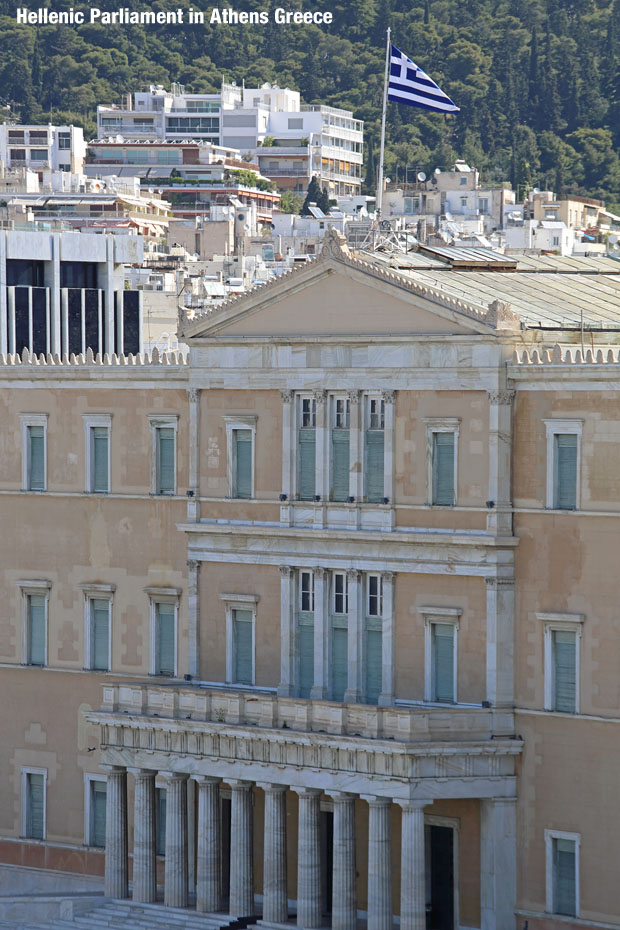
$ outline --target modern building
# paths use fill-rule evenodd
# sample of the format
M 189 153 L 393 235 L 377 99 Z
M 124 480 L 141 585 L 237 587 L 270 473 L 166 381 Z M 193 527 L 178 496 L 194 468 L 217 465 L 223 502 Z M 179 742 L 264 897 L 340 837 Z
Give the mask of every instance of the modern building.
M 23 891 L 43 888 L 48 869 L 56 870 L 46 907 L 88 883 L 89 899 L 74 898 L 93 928 L 106 909 L 92 893 L 103 876 L 106 896 L 151 908 L 159 887 L 166 908 L 188 908 L 195 928 L 203 912 L 269 926 L 292 920 L 299 928 L 349 930 L 362 918 L 370 929 L 583 930 L 620 924 L 620 814 L 615 803 L 618 711 L 616 553 L 620 505 L 619 462 L 620 271 L 612 260 L 511 258 L 482 250 L 441 249 L 404 254 L 350 253 L 332 232 L 319 258 L 200 317 L 180 316 L 179 336 L 191 346 L 189 359 L 80 358 L 53 365 L 0 355 L 4 431 L 0 485 L 5 531 L 0 539 L 5 617 L 0 636 L 5 705 L 0 762 L 0 868 Z
M 76 173 L 81 173 L 86 155 L 86 146 L 82 128 L 74 126 L 30 125 L 3 123 L 0 127 L 0 160 L 6 168 L 26 167 L 41 173 L 46 168 Z

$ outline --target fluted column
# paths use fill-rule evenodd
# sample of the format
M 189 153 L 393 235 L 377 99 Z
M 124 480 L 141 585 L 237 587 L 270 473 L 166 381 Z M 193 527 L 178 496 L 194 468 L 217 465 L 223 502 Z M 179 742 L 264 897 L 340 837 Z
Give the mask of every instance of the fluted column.
M 113 898 L 128 898 L 128 841 L 127 818 L 127 773 L 125 767 L 109 766 L 102 766 L 107 772 L 106 819 L 105 876 L 104 882 L 105 896 Z
M 188 906 L 188 857 L 187 814 L 187 787 L 188 775 L 183 773 L 167 773 L 166 800 L 165 882 L 164 902 L 166 906 L 183 908 Z
M 356 891 L 355 832 L 355 795 L 342 792 L 330 792 L 333 798 L 333 881 L 332 904 L 332 930 L 355 930 L 357 922 Z
M 275 923 L 285 923 L 288 918 L 287 877 L 286 810 L 286 786 L 268 783 L 258 785 L 265 791 L 263 882 L 263 920 Z
M 427 800 L 419 801 L 399 801 L 402 811 L 401 842 L 401 885 L 400 924 L 401 930 L 425 930 L 426 924 L 425 852 L 424 819 L 424 807 L 432 803 Z
M 230 781 L 232 792 L 231 801 L 230 864 L 230 887 L 229 914 L 239 917 L 252 916 L 254 909 L 253 866 L 253 821 L 252 798 L 252 783 L 244 781 Z
M 221 859 L 219 779 L 205 776 L 196 776 L 198 787 L 198 819 L 196 897 L 196 909 L 201 912 L 217 912 L 221 905 Z
M 392 930 L 392 884 L 391 861 L 391 798 L 365 797 L 369 804 L 369 839 L 368 862 L 368 930 Z
M 156 832 L 155 809 L 155 784 L 156 772 L 146 769 L 129 769 L 134 778 L 134 831 L 133 854 L 133 900 L 146 903 L 154 902 L 156 898 L 157 883 L 156 878 Z
M 320 861 L 320 797 L 322 793 L 320 789 L 295 789 L 299 796 L 298 849 L 297 914 L 297 926 L 305 928 L 320 928 L 322 920 L 322 907 Z

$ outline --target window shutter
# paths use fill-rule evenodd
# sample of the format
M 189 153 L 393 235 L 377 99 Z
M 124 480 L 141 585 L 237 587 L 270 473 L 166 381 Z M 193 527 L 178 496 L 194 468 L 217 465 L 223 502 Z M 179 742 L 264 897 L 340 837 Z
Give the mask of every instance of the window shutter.
M 27 805 L 27 835 L 32 838 L 39 839 L 44 839 L 44 776 L 41 774 L 31 774 L 27 775 L 27 788 L 28 792 Z
M 450 624 L 441 624 L 437 623 L 432 626 L 433 646 L 433 700 L 440 702 L 454 702 L 454 627 Z
M 234 430 L 235 440 L 235 460 L 236 464 L 235 483 L 235 497 L 247 499 L 251 498 L 252 484 L 252 430 Z
M 156 788 L 157 795 L 156 814 L 156 851 L 158 855 L 165 855 L 166 835 L 166 788 Z
M 299 498 L 302 500 L 312 500 L 316 493 L 316 438 L 314 429 L 301 429 L 299 432 Z
M 105 782 L 99 782 L 91 781 L 91 794 L 92 830 L 90 841 L 91 846 L 105 847 L 106 820 L 106 804 L 107 790 Z
M 367 430 L 366 435 L 366 485 L 367 501 L 372 502 L 382 502 L 384 497 L 384 434 L 382 430 Z
M 448 432 L 438 432 L 433 434 L 433 494 L 432 503 L 438 505 L 453 506 L 455 501 L 454 474 L 454 433 Z
M 108 462 L 108 448 L 109 432 L 107 427 L 96 427 L 92 429 L 92 490 L 96 492 L 109 492 Z
M 92 669 L 107 670 L 109 667 L 109 631 L 110 601 L 99 599 L 95 599 L 91 601 L 92 617 Z
M 577 435 L 556 435 L 555 439 L 556 449 L 556 498 L 555 505 L 557 509 L 563 509 L 572 510 L 576 509 L 577 471 Z
M 332 635 L 332 699 L 336 701 L 342 701 L 347 687 L 348 679 L 348 637 L 346 628 L 333 628 Z
M 170 428 L 158 428 L 157 433 L 157 448 L 158 460 L 157 465 L 158 485 L 157 489 L 158 493 L 174 493 L 175 487 L 174 451 L 175 435 L 174 429 Z
M 300 658 L 299 693 L 302 698 L 309 698 L 312 687 L 314 683 L 314 625 L 310 623 L 304 623 L 299 625 L 298 632 L 299 637 L 298 644 Z
M 576 867 L 575 844 L 573 840 L 559 839 L 554 840 L 555 853 L 554 872 L 554 882 L 555 892 L 554 911 L 559 914 L 571 916 L 576 916 Z
M 554 674 L 554 711 L 574 713 L 576 709 L 576 633 L 557 630 L 552 632 L 553 640 Z
M 349 430 L 341 429 L 334 429 L 332 432 L 332 499 L 335 501 L 346 501 L 349 495 Z
M 45 662 L 45 597 L 37 595 L 29 595 L 29 628 L 28 633 L 29 647 L 28 664 L 44 666 Z
M 234 683 L 253 685 L 252 638 L 253 615 L 250 610 L 235 610 L 233 621 L 234 655 Z
M 157 603 L 158 649 L 158 657 L 157 674 L 175 676 L 175 609 L 173 604 Z
M 368 629 L 366 639 L 366 697 L 367 703 L 377 704 L 382 688 L 382 631 L 379 629 Z
M 44 490 L 45 484 L 45 472 L 44 463 L 45 459 L 44 440 L 44 426 L 28 426 L 29 452 L 29 490 Z

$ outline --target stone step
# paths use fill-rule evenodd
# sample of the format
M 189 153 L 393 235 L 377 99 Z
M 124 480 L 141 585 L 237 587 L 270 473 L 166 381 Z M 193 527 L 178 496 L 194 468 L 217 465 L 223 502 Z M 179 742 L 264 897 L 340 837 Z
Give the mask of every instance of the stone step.
M 108 901 L 100 905 L 90 907 L 75 914 L 72 920 L 64 918 L 56 918 L 49 921 L 21 921 L 17 924 L 0 921 L 0 930 L 56 930 L 241 930 L 255 923 L 255 919 L 246 919 L 237 920 L 225 914 L 200 914 L 191 908 L 185 909 L 169 908 L 159 904 L 148 905 L 121 901 Z

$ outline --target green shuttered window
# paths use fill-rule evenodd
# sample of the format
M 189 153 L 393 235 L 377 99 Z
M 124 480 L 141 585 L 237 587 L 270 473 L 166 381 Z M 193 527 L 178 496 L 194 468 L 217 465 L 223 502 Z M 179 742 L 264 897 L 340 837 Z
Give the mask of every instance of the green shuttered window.
M 332 631 L 332 700 L 338 701 L 342 701 L 347 687 L 348 679 L 348 633 L 346 627 L 341 625 L 335 626 L 334 624 Z
M 368 502 L 382 502 L 384 497 L 384 430 L 367 430 L 365 447 L 366 451 L 366 494 Z
M 105 493 L 109 491 L 109 429 L 106 427 L 92 427 L 91 432 L 91 479 L 90 490 L 94 492 L 100 492 Z
M 314 621 L 309 617 L 299 618 L 298 632 L 299 664 L 299 693 L 301 698 L 309 698 L 314 681 Z
M 106 805 L 107 787 L 105 782 L 91 780 L 90 785 L 91 796 L 90 803 L 90 832 L 89 845 L 97 847 L 105 847 L 106 821 Z
M 367 703 L 376 704 L 382 689 L 382 631 L 380 627 L 380 621 L 369 621 L 366 633 L 366 679 L 365 686 Z
M 175 676 L 176 637 L 175 604 L 162 602 L 155 605 L 156 617 L 156 666 L 155 673 L 160 675 Z
M 26 789 L 27 793 L 26 804 L 26 836 L 35 839 L 44 839 L 44 803 L 45 781 L 43 774 L 28 773 L 26 777 Z
M 553 676 L 553 710 L 561 712 L 576 713 L 576 657 L 577 637 L 575 632 L 570 631 L 554 630 L 552 634 Z
M 454 469 L 455 443 L 455 434 L 451 432 L 434 432 L 432 443 L 432 503 L 436 505 L 453 506 L 455 502 Z
M 254 681 L 253 656 L 253 611 L 235 608 L 232 612 L 233 638 L 233 683 L 252 685 Z
M 175 494 L 175 429 L 167 427 L 160 427 L 156 429 L 157 443 L 156 450 L 157 460 L 156 464 L 157 474 L 156 492 L 159 494 Z
M 576 510 L 577 505 L 577 468 L 578 438 L 577 434 L 559 434 L 554 437 L 555 455 L 554 498 L 554 509 Z
M 570 916 L 576 916 L 576 845 L 575 840 L 556 838 L 553 841 L 553 870 L 554 896 L 553 907 L 555 913 Z
M 454 626 L 451 624 L 433 623 L 431 628 L 432 644 L 432 693 L 431 697 L 433 701 L 449 703 L 454 702 L 455 697 L 454 676 Z
M 28 447 L 27 451 L 28 459 L 28 490 L 45 490 L 45 431 L 43 426 L 30 426 L 27 428 L 28 442 Z
M 27 663 L 30 665 L 45 666 L 46 626 L 46 597 L 39 595 L 28 595 L 27 614 L 27 644 L 28 648 Z
M 303 428 L 299 430 L 299 499 L 304 500 L 311 500 L 315 497 L 316 491 L 316 431 L 312 428 Z
M 91 609 L 91 668 L 97 670 L 109 670 L 109 643 L 110 621 L 110 601 L 103 599 L 92 599 L 90 603 Z
M 349 495 L 350 440 L 349 429 L 333 429 L 332 434 L 332 500 L 337 501 L 346 501 Z
M 252 495 L 252 429 L 235 429 L 233 433 L 233 455 L 234 481 L 233 496 L 237 498 L 250 499 Z

